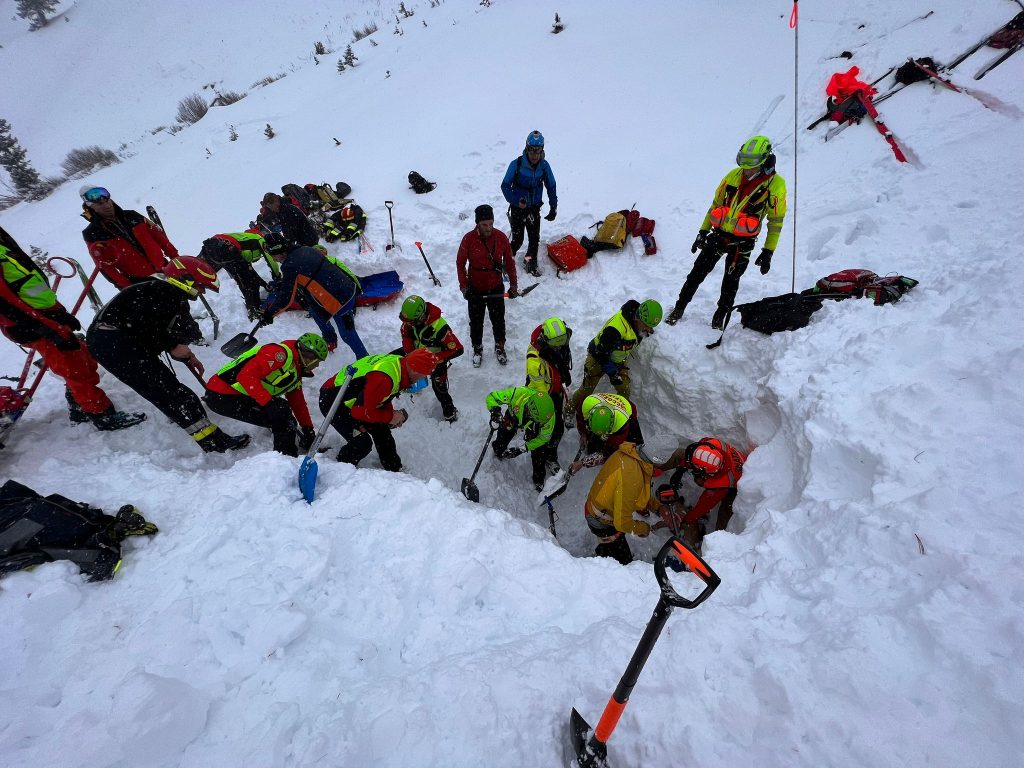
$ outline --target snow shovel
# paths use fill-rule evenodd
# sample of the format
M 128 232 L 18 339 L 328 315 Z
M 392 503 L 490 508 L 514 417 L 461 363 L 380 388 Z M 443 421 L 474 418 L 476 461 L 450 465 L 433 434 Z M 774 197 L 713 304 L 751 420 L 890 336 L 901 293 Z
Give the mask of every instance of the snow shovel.
M 350 366 L 346 370 L 345 379 L 335 395 L 331 406 L 322 423 L 316 433 L 313 441 L 300 465 L 298 476 L 298 484 L 300 491 L 307 503 L 311 504 L 314 500 L 318 467 L 315 457 L 316 457 L 319 447 L 342 401 L 342 395 L 347 387 L 354 369 Z
M 461 492 L 467 499 L 478 504 L 480 500 L 479 490 L 474 481 L 477 473 L 481 465 L 487 450 L 496 431 L 496 427 L 491 426 L 490 430 L 473 472 L 469 478 L 463 478 L 461 485 Z
M 264 325 L 260 320 L 249 333 L 241 333 L 237 334 L 222 345 L 221 352 L 232 359 L 236 358 L 259 343 L 254 334 Z
M 393 249 L 402 250 L 400 246 L 395 243 L 394 228 L 393 223 L 392 210 L 394 206 L 394 202 L 387 199 L 384 203 L 388 211 L 391 236 L 391 242 L 386 246 L 385 251 L 389 251 Z
M 565 748 L 565 756 L 569 765 L 581 768 L 607 768 L 607 743 L 625 707 L 642 670 L 673 608 L 678 607 L 693 609 L 710 596 L 720 584 L 720 578 L 702 558 L 677 537 L 672 537 L 663 545 L 654 562 L 654 571 L 660 587 L 660 597 L 654 612 L 628 665 L 594 730 L 575 708 L 572 709 Z M 692 593 L 695 583 L 693 575 L 703 582 L 703 590 L 691 598 L 684 597 L 676 589 Z

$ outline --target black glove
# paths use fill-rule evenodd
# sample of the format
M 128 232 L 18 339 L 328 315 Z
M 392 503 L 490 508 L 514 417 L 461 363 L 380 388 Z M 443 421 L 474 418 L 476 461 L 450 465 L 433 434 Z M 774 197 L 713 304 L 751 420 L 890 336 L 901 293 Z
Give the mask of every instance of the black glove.
M 616 373 L 609 375 L 609 380 L 613 387 L 618 387 L 623 384 L 623 380 L 620 374 L 616 370 Z
M 691 253 L 697 253 L 697 251 L 703 249 L 707 242 L 709 232 L 705 230 L 700 230 L 691 248 Z
M 81 348 L 79 336 L 75 334 L 70 334 L 66 339 L 55 334 L 54 344 L 57 349 L 63 351 L 75 351 Z
M 525 452 L 527 450 L 523 447 L 516 447 L 512 448 L 509 448 L 504 451 L 501 456 L 502 459 L 512 459 L 516 458 Z
M 260 316 L 259 320 L 262 326 L 268 326 L 272 324 L 274 320 L 275 313 L 270 310 L 264 310 Z
M 755 265 L 759 267 L 762 275 L 767 274 L 770 269 L 773 251 L 764 247 L 755 261 Z
M 80 321 L 64 309 L 62 308 L 48 313 L 51 319 L 69 328 L 73 331 L 80 331 L 82 328 Z
M 549 210 L 548 214 L 543 218 L 547 221 L 551 221 L 555 220 L 557 211 L 556 207 L 552 206 Z
M 493 429 L 497 429 L 500 427 L 502 419 L 501 407 L 495 407 L 490 410 L 490 427 Z
M 298 446 L 301 451 L 308 451 L 315 439 L 316 433 L 312 427 L 301 427 L 298 439 Z

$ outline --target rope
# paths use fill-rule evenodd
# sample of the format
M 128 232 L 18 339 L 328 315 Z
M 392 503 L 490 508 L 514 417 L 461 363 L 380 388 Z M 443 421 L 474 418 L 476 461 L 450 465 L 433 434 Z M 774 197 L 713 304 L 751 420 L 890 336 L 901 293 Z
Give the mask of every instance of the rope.
M 794 0 L 789 22 L 790 28 L 794 30 L 794 94 L 793 127 L 794 150 L 793 161 L 792 225 L 793 238 L 792 249 L 792 267 L 791 292 L 795 292 L 797 233 L 797 199 L 798 177 L 798 138 L 799 134 L 798 121 L 799 93 L 799 74 L 798 13 L 798 0 Z

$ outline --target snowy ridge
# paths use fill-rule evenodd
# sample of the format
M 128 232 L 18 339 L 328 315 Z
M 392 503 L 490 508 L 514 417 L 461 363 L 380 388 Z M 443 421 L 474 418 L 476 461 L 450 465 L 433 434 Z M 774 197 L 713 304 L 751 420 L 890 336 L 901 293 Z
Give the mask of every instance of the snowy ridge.
M 551 11 L 502 2 L 406 3 L 417 12 L 397 37 L 384 22 L 374 39 L 353 45 L 361 65 L 342 75 L 302 57 L 328 24 L 342 49 L 350 29 L 394 10 L 375 2 L 346 4 L 345 17 L 305 4 L 252 3 L 233 29 L 231 4 L 202 6 L 208 25 L 191 4 L 134 4 L 163 15 L 160 59 L 132 71 L 140 92 L 93 110 L 76 81 L 94 70 L 79 65 L 101 31 L 119 51 L 115 0 L 81 1 L 55 30 L 63 43 L 39 58 L 36 38 L 0 25 L 4 67 L 68 82 L 51 105 L 74 120 L 59 120 L 20 90 L 6 115 L 41 170 L 75 145 L 129 141 L 134 157 L 91 178 L 127 208 L 155 204 L 181 252 L 195 254 L 204 238 L 248 223 L 263 192 L 291 181 L 347 180 L 368 214 L 372 254 L 341 243 L 330 248 L 360 273 L 397 268 L 407 286 L 440 306 L 465 344 L 469 332 L 452 262 L 476 204 L 500 205 L 499 179 L 530 129 L 543 130 L 559 188 L 559 219 L 542 227 L 544 241 L 575 232 L 629 203 L 657 221 L 658 256 L 647 258 L 635 243 L 557 281 L 549 264 L 536 292 L 508 303 L 509 367 L 496 365 L 486 331 L 483 369 L 456 360 L 451 389 L 463 417 L 449 427 L 429 391 L 401 401 L 412 417 L 396 435 L 406 472 L 383 473 L 372 456 L 358 471 L 321 454 L 317 503 L 307 507 L 295 492 L 296 461 L 273 454 L 264 433 L 237 457 L 206 456 L 109 375 L 102 382 L 118 406 L 151 413 L 144 425 L 109 435 L 67 425 L 60 383 L 50 376 L 1 455 L 7 476 L 110 509 L 132 501 L 162 528 L 152 540 L 129 542 L 122 571 L 110 584 L 88 585 L 64 562 L 0 581 L 4 659 L 0 675 L 0 761 L 6 766 L 555 766 L 570 706 L 595 723 L 658 599 L 651 566 L 587 558 L 595 543 L 579 511 L 596 470 L 583 470 L 558 501 L 558 541 L 549 536 L 525 463 L 485 461 L 477 479 L 483 503 L 473 506 L 458 494 L 486 435 L 484 395 L 520 381 L 529 331 L 553 313 L 572 326 L 577 378 L 589 339 L 624 299 L 654 297 L 670 305 L 693 260 L 689 248 L 712 193 L 750 129 L 772 136 L 792 192 L 792 40 L 786 3 L 734 2 L 727 9 L 650 2 L 641 29 L 614 2 L 560 3 L 565 33 L 548 34 Z M 1020 763 L 1022 689 L 1020 384 L 1024 371 L 1017 287 L 1024 279 L 1017 228 L 1024 162 L 1009 147 L 1021 124 L 962 95 L 916 83 L 883 105 L 887 122 L 921 159 L 921 168 L 901 167 L 874 129 L 854 126 L 826 145 L 802 127 L 820 114 L 828 75 L 856 63 L 868 77 L 912 55 L 947 60 L 1015 14 L 1012 2 L 801 4 L 798 289 L 848 266 L 906 274 L 922 283 L 893 307 L 853 301 L 824 306 L 806 330 L 763 337 L 733 324 L 719 350 L 705 350 L 722 267 L 709 276 L 678 327 L 662 327 L 641 349 L 632 377 L 645 433 L 715 434 L 752 451 L 729 532 L 708 536 L 704 549 L 723 586 L 698 610 L 673 614 L 609 745 L 614 765 L 1015 766 Z M 0 223 L 20 241 L 87 261 L 73 182 L 42 202 L 4 211 Z M 175 101 L 208 80 L 236 89 L 289 65 L 289 76 L 171 137 L 144 131 L 172 117 Z M 791 219 L 787 219 L 770 274 L 746 271 L 739 301 L 790 291 Z M 397 346 L 397 303 L 357 316 L 361 338 L 373 352 Z M 1019 55 L 984 78 L 985 90 L 1018 110 L 1024 102 Z M 234 284 L 227 277 L 214 301 L 224 336 L 251 327 Z M 270 29 L 259 55 L 211 55 L 218 34 Z M 295 313 L 259 333 L 262 341 L 293 337 L 309 324 Z M 306 389 L 307 397 L 352 356 L 343 346 Z M 426 197 L 405 189 L 411 168 L 440 184 Z M 980 51 L 951 74 L 964 85 L 993 51 Z M 390 235 L 383 200 L 393 199 L 399 254 L 383 252 Z M 432 288 L 413 240 L 421 240 L 444 287 Z M 217 343 L 197 350 L 210 372 L 225 362 Z M 5 374 L 21 369 L 20 352 L 0 343 Z M 648 561 L 663 539 L 630 542 Z M 560 447 L 563 465 L 577 447 L 571 430 Z M 624 95 L 609 109 L 602 87 Z M 758 32 L 737 46 L 737 28 Z

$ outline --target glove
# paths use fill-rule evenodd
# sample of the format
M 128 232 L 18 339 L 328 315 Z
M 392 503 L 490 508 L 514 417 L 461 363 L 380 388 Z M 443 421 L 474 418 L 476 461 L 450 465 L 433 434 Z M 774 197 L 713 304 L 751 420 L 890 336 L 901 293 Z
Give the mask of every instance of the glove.
M 64 309 L 60 309 L 49 313 L 51 319 L 67 327 L 76 332 L 82 329 L 80 321 Z
M 522 447 L 507 448 L 502 454 L 500 458 L 505 459 L 512 459 L 516 458 L 524 453 L 526 449 Z
M 601 465 L 604 461 L 604 456 L 600 453 L 595 452 L 587 455 L 582 458 L 580 462 L 583 467 L 593 468 Z
M 518 297 L 519 293 L 516 287 L 510 287 L 507 293 L 508 298 L 512 299 Z
M 500 427 L 502 419 L 501 407 L 495 407 L 490 410 L 490 427 L 493 429 L 497 429 Z
M 609 376 L 609 381 L 614 387 L 618 387 L 623 384 L 623 380 L 621 376 L 617 371 Z
M 706 230 L 700 230 L 691 248 L 691 253 L 697 253 L 697 251 L 703 249 L 707 243 L 708 236 L 709 232 Z
M 634 520 L 632 523 L 632 533 L 638 537 L 643 538 L 649 535 L 651 531 L 651 526 L 647 523 L 643 521 L 638 521 Z
M 770 269 L 773 251 L 764 247 L 755 261 L 755 265 L 759 267 L 762 275 L 767 274 Z
M 551 221 L 555 220 L 557 212 L 556 207 L 552 206 L 549 210 L 548 214 L 543 218 L 547 221 Z
M 58 350 L 65 351 L 75 351 L 81 348 L 80 337 L 76 334 L 70 334 L 66 339 L 58 336 L 54 341 L 54 345 Z
M 466 287 L 464 288 L 460 288 L 460 290 L 462 294 L 464 299 L 468 299 L 469 297 L 469 289 L 470 288 Z
M 268 326 L 272 324 L 274 320 L 274 312 L 268 309 L 268 310 L 263 311 L 259 318 L 259 320 L 262 326 Z
M 609 376 L 617 375 L 618 368 L 613 362 L 609 361 L 602 366 L 602 371 Z
M 316 433 L 312 427 L 302 427 L 298 437 L 298 446 L 301 451 L 308 451 L 315 439 Z

